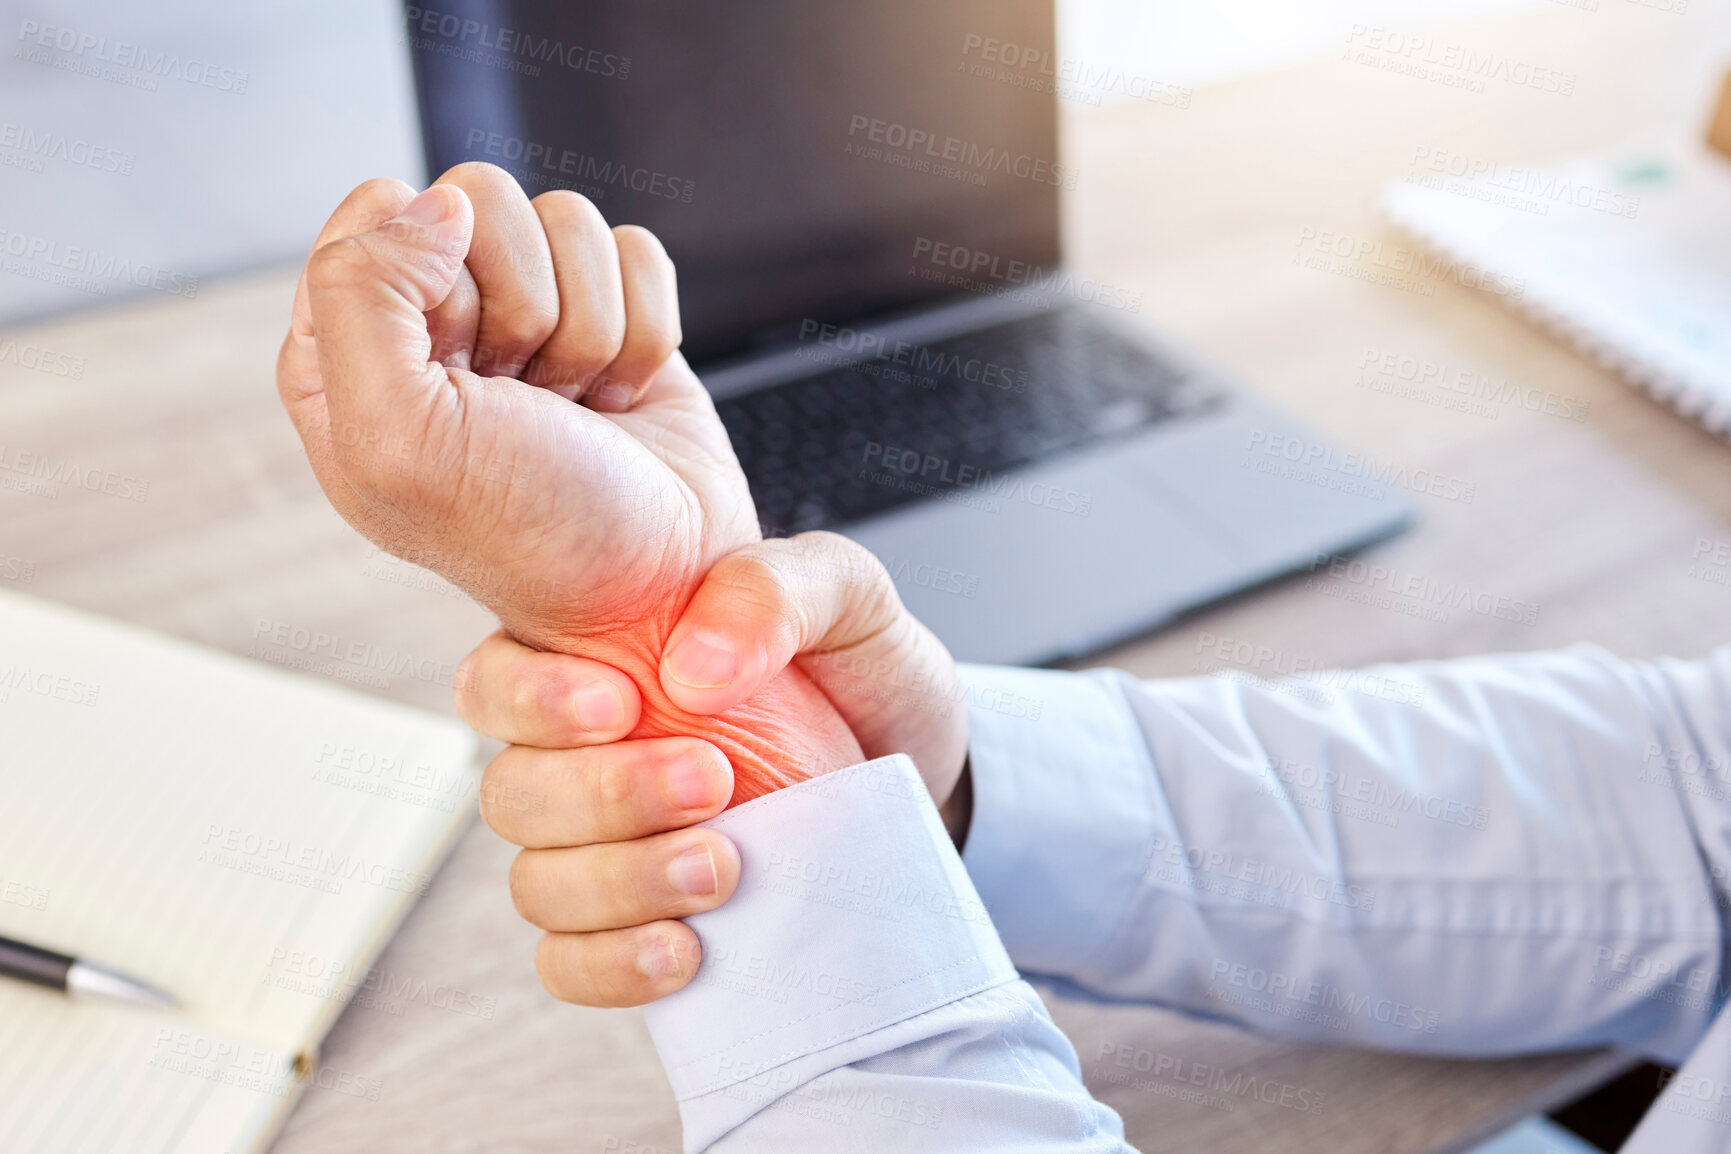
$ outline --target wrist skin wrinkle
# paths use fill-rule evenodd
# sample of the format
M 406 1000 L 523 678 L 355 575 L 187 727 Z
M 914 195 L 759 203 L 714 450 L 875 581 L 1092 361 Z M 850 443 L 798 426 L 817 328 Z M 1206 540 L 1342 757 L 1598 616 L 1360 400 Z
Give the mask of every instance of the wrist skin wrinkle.
M 561 636 L 539 628 L 506 626 L 524 644 L 603 662 L 625 673 L 636 685 L 643 701 L 640 722 L 627 737 L 694 736 L 713 743 L 725 754 L 734 769 L 734 789 L 728 808 L 784 787 L 865 761 L 857 739 L 823 691 L 801 669 L 791 665 L 741 705 L 714 716 L 699 716 L 682 711 L 667 698 L 659 679 L 660 644 L 650 637 L 645 645 L 642 635 L 663 633 L 655 628 L 622 629 L 600 636 Z

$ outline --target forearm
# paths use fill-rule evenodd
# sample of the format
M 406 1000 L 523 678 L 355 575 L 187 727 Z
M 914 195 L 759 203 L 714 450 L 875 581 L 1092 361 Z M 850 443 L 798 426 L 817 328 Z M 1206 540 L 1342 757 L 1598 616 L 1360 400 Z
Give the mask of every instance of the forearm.
M 1141 683 L 1119 674 L 970 673 L 979 702 L 983 683 L 1041 706 L 1036 721 L 974 706 L 974 810 L 966 860 L 1017 964 L 1114 996 L 1170 1003 L 1292 1037 L 1445 1052 L 1491 1052 L 1612 1042 L 1675 1054 L 1704 1027 L 1720 977 L 1721 931 L 1710 855 L 1699 839 L 1728 837 L 1721 804 L 1709 816 L 1663 762 L 1717 757 L 1727 766 L 1724 687 L 1731 656 L 1659 669 L 1585 650 L 1378 669 L 1269 686 L 1210 678 Z

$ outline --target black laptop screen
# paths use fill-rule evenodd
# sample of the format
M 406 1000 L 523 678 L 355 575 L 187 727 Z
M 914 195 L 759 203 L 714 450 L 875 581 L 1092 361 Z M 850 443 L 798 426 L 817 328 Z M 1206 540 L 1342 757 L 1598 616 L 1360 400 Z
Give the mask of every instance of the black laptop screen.
M 431 172 L 471 159 L 494 163 L 513 173 L 532 197 L 552 188 L 573 188 L 594 200 L 610 222 L 643 224 L 661 237 L 678 265 L 687 356 L 709 363 L 796 336 L 802 323 L 846 323 L 955 296 L 1004 288 L 1059 260 L 1059 193 L 1076 178 L 1058 155 L 1053 0 L 574 0 L 564 3 L 435 0 L 406 10 Z

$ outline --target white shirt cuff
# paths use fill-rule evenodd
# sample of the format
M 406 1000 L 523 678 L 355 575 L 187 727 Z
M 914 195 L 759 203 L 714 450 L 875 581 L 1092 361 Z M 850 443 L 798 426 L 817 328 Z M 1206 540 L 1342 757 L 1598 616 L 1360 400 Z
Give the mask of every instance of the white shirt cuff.
M 690 986 L 646 1008 L 649 1027 L 681 1107 L 688 1149 L 702 1149 L 783 1092 L 862 1057 L 866 1036 L 1018 977 L 910 759 L 897 754 L 828 775 L 747 802 L 703 824 L 731 836 L 743 857 L 739 887 L 731 899 L 716 910 L 686 919 L 703 944 L 703 962 Z
M 1169 825 L 1146 742 L 1114 671 L 1083 673 L 964 665 L 960 667 L 969 713 L 973 811 L 963 859 L 1015 964 L 1025 972 L 1067 977 L 1103 956 L 1115 935 L 1119 913 L 1133 906 L 1158 831 Z

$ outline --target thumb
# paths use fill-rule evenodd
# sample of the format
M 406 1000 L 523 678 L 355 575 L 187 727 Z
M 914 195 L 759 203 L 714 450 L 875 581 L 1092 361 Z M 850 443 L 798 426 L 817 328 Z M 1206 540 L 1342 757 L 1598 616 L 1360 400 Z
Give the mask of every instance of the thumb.
M 461 272 L 473 229 L 473 208 L 462 190 L 452 185 L 436 185 L 412 199 L 395 216 L 369 230 L 324 245 L 313 254 L 307 266 L 307 293 L 320 370 L 332 422 L 333 447 L 339 460 L 383 445 L 396 429 L 424 428 L 425 411 L 448 386 L 444 368 L 431 360 L 431 340 L 424 314 L 447 298 Z
M 868 660 L 873 650 L 893 643 L 885 636 L 904 614 L 892 582 L 877 559 L 857 543 L 833 533 L 811 532 L 791 538 L 760 541 L 724 557 L 710 570 L 670 635 L 660 665 L 660 684 L 679 709 L 710 716 L 742 703 L 785 668 L 796 655 L 858 650 Z
M 658 676 L 663 689 L 680 709 L 709 716 L 743 703 L 792 662 L 822 690 L 854 734 L 867 758 L 900 752 L 912 757 L 940 805 L 949 797 L 966 756 L 967 725 L 954 719 L 963 699 L 956 665 L 940 641 L 903 607 L 887 570 L 866 548 L 836 534 L 818 532 L 754 543 L 724 558 L 712 568 L 671 633 Z

